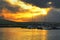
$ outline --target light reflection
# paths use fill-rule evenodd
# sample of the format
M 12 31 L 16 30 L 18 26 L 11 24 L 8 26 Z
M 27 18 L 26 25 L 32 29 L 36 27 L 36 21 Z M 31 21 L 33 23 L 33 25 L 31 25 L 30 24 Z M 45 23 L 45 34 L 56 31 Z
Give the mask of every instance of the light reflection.
M 47 36 L 48 32 L 47 30 L 43 30 L 33 29 L 28 29 L 16 28 L 0 28 L 0 30 L 4 30 L 2 31 L 0 31 L 1 32 L 3 32 L 3 37 L 1 37 L 5 40 L 47 40 Z

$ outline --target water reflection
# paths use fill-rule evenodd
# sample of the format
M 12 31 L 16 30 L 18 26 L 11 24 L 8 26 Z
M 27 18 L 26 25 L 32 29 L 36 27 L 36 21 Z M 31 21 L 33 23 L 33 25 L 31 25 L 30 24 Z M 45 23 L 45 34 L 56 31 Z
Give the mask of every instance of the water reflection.
M 0 28 L 0 35 L 1 35 L 0 38 L 2 40 L 47 40 L 47 36 L 48 32 L 47 30 L 43 30 L 33 29 L 27 29 L 15 28 Z M 3 34 L 1 34 L 1 33 L 2 33 Z

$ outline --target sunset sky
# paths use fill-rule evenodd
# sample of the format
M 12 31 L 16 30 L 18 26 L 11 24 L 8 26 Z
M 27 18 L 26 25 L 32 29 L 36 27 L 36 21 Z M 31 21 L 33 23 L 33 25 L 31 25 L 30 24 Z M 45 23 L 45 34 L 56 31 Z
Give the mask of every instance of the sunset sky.
M 59 7 L 60 0 L 55 1 L 57 0 L 42 0 L 44 1 L 40 0 L 36 1 L 38 0 L 0 0 L 0 19 L 3 19 L 16 22 L 33 22 L 31 21 L 38 22 L 60 22 L 60 5 Z

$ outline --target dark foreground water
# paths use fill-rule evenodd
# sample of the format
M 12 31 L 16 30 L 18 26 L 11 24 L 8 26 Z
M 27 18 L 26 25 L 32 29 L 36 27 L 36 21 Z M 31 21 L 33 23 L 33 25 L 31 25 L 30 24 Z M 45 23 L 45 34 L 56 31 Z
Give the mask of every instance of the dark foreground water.
M 0 40 L 60 40 L 60 30 L 44 30 L 32 29 L 28 29 L 16 28 L 0 28 Z

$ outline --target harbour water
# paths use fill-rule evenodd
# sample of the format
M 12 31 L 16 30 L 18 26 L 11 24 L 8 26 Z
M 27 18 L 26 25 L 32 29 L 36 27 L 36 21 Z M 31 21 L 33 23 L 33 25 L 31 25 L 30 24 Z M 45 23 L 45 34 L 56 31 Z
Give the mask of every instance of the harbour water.
M 0 40 L 60 40 L 60 30 L 46 30 L 34 29 L 30 29 L 18 28 L 0 28 Z

